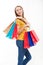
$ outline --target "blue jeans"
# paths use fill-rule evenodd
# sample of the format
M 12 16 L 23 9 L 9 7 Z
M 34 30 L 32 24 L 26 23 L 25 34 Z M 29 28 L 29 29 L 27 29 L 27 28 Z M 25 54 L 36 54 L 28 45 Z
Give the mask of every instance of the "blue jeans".
M 28 61 L 29 62 L 31 59 L 31 55 L 27 48 L 25 49 L 23 46 L 24 41 L 22 40 L 16 40 L 16 44 L 18 48 L 18 65 L 26 65 Z M 24 59 L 23 59 L 25 54 L 26 58 Z

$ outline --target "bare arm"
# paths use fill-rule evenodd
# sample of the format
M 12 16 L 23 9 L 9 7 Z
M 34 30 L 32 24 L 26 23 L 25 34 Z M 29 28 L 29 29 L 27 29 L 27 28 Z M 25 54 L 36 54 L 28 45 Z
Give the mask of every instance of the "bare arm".
M 16 20 L 17 18 L 21 19 L 26 22 L 25 26 L 21 28 L 19 26 L 17 27 L 18 29 L 18 34 L 20 34 L 25 28 L 26 30 L 26 27 L 30 28 L 30 25 L 26 19 L 27 18 L 17 17 Z M 19 25 L 19 24 L 18 23 L 18 25 Z
M 27 27 L 29 26 L 27 25 L 25 25 L 25 26 L 21 28 L 18 26 L 18 34 L 19 34 Z
M 25 20 L 25 22 L 28 26 L 29 27 L 30 27 L 30 23 L 28 22 L 26 18 L 20 17 L 16 17 L 23 20 L 24 22 Z

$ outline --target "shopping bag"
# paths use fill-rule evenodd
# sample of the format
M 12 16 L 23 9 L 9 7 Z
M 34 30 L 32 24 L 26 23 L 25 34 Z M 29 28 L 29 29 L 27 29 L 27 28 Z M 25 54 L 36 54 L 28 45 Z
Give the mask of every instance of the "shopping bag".
M 16 39 L 16 34 L 13 33 L 17 33 L 16 29 L 17 31 L 16 27 L 17 28 L 16 22 L 14 22 L 11 27 L 9 31 L 6 36 L 7 37 L 11 39 L 13 39 L 15 37 Z
M 17 38 L 17 26 L 16 21 L 12 22 L 4 31 L 6 33 L 6 37 L 8 37 L 10 39 Z
M 24 34 L 24 48 L 29 48 L 30 47 L 28 37 L 28 35 L 26 31 Z
M 17 27 L 19 25 L 16 24 L 12 35 L 12 39 L 15 37 L 17 39 L 18 32 Z
M 24 37 L 24 48 L 29 48 L 36 45 L 36 44 L 39 40 L 37 35 L 36 34 L 34 30 L 29 31 L 25 32 Z
M 13 22 L 7 26 L 6 29 L 3 30 L 3 32 L 7 34 L 11 27 L 14 22 Z
M 34 30 L 31 30 L 30 32 L 32 39 L 35 44 L 39 41 L 39 39 Z

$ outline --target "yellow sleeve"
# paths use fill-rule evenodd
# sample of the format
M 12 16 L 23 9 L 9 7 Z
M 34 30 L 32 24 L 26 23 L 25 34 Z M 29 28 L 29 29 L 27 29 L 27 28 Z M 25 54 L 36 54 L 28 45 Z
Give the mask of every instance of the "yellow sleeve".
M 16 19 L 16 25 L 17 23 L 20 27 L 21 23 L 19 19 L 18 19 Z

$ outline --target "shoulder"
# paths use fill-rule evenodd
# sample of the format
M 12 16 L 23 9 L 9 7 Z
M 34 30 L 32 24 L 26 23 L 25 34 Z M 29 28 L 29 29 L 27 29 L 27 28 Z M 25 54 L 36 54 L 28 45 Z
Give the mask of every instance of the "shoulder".
M 20 25 L 21 23 L 18 17 L 17 19 L 16 17 L 15 22 L 16 20 L 16 24 Z

